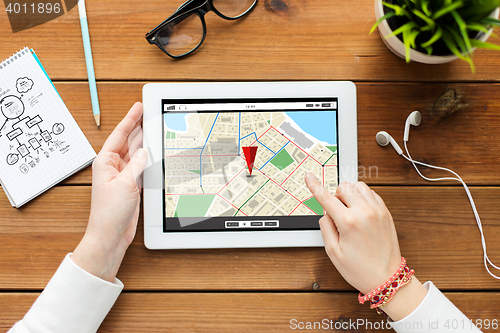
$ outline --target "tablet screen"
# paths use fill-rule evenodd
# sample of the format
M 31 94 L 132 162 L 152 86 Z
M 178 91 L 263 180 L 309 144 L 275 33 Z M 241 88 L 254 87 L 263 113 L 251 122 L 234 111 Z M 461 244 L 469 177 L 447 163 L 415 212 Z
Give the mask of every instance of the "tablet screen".
M 163 119 L 164 215 L 163 232 L 282 230 L 317 230 L 319 217 L 323 215 L 323 209 L 305 186 L 304 176 L 311 171 L 329 191 L 335 191 L 338 184 L 338 153 L 337 148 L 338 98 L 254 99 L 162 100 Z

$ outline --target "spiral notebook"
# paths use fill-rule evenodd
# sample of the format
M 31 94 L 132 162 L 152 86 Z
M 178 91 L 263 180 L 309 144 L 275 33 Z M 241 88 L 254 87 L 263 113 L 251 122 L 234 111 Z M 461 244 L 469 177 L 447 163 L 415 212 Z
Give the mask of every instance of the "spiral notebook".
M 25 48 L 0 63 L 0 182 L 12 206 L 18 208 L 71 175 L 89 165 L 97 155 L 66 106 L 33 50 Z

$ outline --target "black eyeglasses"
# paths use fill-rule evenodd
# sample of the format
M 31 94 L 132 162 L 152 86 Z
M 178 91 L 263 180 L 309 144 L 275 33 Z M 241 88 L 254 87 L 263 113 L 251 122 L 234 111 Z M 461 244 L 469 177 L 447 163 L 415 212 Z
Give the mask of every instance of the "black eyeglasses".
M 258 0 L 188 0 L 178 8 L 176 12 L 148 33 L 146 34 L 146 38 L 150 44 L 155 44 L 167 55 L 174 58 L 179 58 L 187 55 L 198 49 L 205 40 L 206 32 L 206 25 L 204 17 L 207 12 L 212 11 L 223 19 L 232 20 L 240 18 L 250 12 L 255 6 Z

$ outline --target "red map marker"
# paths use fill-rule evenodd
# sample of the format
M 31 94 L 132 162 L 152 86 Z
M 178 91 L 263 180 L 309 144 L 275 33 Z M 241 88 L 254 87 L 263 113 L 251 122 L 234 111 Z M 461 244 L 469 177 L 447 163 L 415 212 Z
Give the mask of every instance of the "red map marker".
M 250 175 L 252 174 L 252 170 L 253 168 L 257 150 L 258 147 L 256 146 L 252 146 L 248 147 L 242 147 L 245 157 L 246 161 L 249 171 Z

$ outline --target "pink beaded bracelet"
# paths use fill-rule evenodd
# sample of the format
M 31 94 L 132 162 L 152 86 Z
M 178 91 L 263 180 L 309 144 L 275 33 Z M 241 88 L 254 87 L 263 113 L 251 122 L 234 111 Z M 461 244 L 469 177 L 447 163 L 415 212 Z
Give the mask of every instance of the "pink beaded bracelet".
M 360 292 L 358 298 L 360 304 L 364 304 L 364 302 L 369 301 L 371 304 L 370 309 L 376 308 L 379 314 L 384 313 L 380 308 L 390 301 L 399 289 L 410 282 L 414 273 L 414 270 L 409 268 L 406 264 L 406 259 L 402 257 L 401 263 L 399 268 L 393 276 L 382 285 L 376 288 L 371 292 L 365 295 Z

